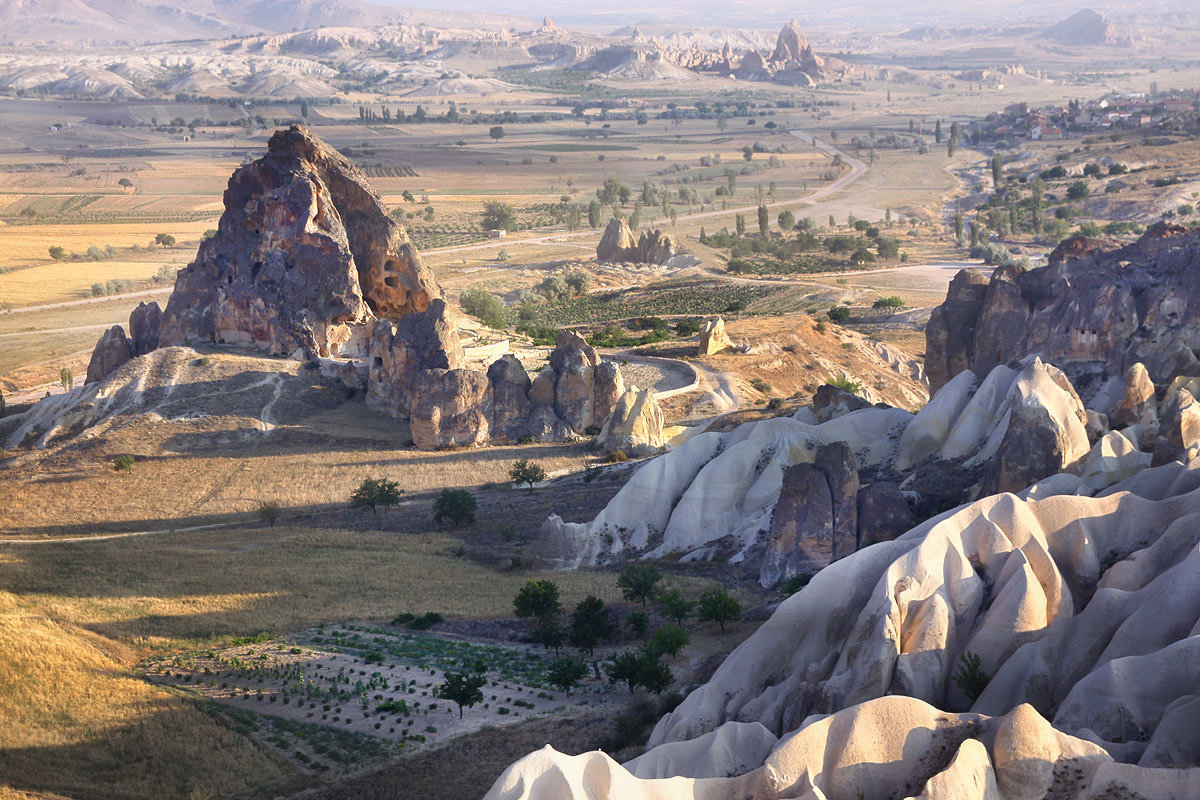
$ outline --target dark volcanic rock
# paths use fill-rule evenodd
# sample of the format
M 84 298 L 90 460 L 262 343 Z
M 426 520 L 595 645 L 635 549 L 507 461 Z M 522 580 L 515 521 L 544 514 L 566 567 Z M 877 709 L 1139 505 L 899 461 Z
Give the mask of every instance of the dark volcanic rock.
M 223 198 L 225 207 L 216 235 L 202 243 L 195 261 L 180 272 L 162 321 L 161 345 L 216 340 L 294 356 L 337 355 L 344 345 L 360 350 L 351 326 L 378 318 L 393 319 L 424 310 L 442 293 L 405 233 L 355 166 L 300 126 L 273 134 L 264 157 L 235 171 Z
M 856 464 L 849 446 L 844 442 L 832 442 L 818 448 L 813 464 L 825 475 L 829 487 L 833 513 L 831 561 L 839 559 L 855 551 L 858 546 L 858 528 L 857 499 L 860 485 Z
M 491 438 L 516 442 L 528 434 L 528 420 L 531 409 L 531 404 L 528 396 L 531 382 L 521 361 L 513 354 L 506 354 L 490 365 L 487 374 L 491 387 L 492 401 Z
M 983 278 L 976 270 L 964 270 L 953 280 L 945 302 L 934 310 L 926 330 L 926 372 L 934 392 L 965 368 L 984 375 L 990 366 L 1036 355 L 1061 367 L 1097 365 L 1120 375 L 1137 362 L 1143 362 L 1153 383 L 1164 384 L 1175 376 L 1200 370 L 1195 352 L 1200 346 L 1200 233 L 1178 226 L 1161 223 L 1151 227 L 1137 242 L 1113 249 L 1104 249 L 1095 241 L 1064 243 L 1050 266 L 1022 273 L 1000 269 L 985 291 Z
M 916 521 L 906 499 L 896 483 L 888 481 L 879 481 L 859 489 L 857 500 L 859 549 L 884 541 L 890 541 L 915 526 Z
M 819 422 L 825 422 L 856 410 L 872 407 L 870 403 L 864 399 L 850 392 L 830 384 L 822 384 L 814 395 L 811 407 L 814 414 Z
M 130 337 L 134 356 L 140 356 L 157 349 L 159 340 L 162 312 L 157 302 L 146 303 L 142 301 L 131 313 L 129 324 Z
M 825 474 L 811 464 L 801 463 L 785 469 L 781 493 L 773 514 L 766 550 L 761 563 L 759 576 L 760 584 L 769 588 L 794 575 L 813 572 L 828 564 L 832 558 L 834 527 L 833 500 Z
M 86 384 L 102 380 L 134 357 L 133 346 L 121 325 L 114 325 L 99 339 L 93 351 L 86 373 Z

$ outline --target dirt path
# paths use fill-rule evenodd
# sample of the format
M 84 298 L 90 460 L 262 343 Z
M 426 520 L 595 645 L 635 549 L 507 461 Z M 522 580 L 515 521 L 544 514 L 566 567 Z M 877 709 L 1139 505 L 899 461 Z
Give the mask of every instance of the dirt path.
M 848 155 L 829 144 L 820 141 L 801 130 L 794 130 L 790 133 L 816 149 L 833 157 L 839 155 L 851 169 L 827 185 L 811 192 L 805 197 L 768 203 L 767 208 L 774 209 L 800 205 L 814 206 L 847 187 L 866 173 L 868 168 L 864 162 Z M 510 245 L 559 245 L 567 240 L 596 235 L 596 231 L 585 230 L 573 232 L 558 232 L 520 239 L 510 238 L 491 240 L 485 243 L 428 249 L 422 252 L 429 254 L 442 254 L 494 249 L 499 246 Z M 693 213 L 678 216 L 677 221 L 688 222 L 723 217 L 729 217 L 741 213 L 754 213 L 757 209 L 756 204 L 740 207 Z M 881 209 L 869 209 L 882 214 Z
M 169 294 L 174 288 L 170 286 L 151 289 L 71 301 L 20 307 L 4 310 L 0 310 L 0 314 L 17 314 L 100 303 L 161 294 Z

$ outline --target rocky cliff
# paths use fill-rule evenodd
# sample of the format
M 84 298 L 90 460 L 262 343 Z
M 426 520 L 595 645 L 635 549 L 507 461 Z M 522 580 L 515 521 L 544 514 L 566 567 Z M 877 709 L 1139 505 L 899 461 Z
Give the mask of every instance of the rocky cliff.
M 365 350 L 366 325 L 376 318 L 398 320 L 406 314 L 425 310 L 441 292 L 431 272 L 426 269 L 402 226 L 393 219 L 362 173 L 341 155 L 297 125 L 272 135 L 266 155 L 234 172 L 224 196 L 224 210 L 216 235 L 202 243 L 195 261 L 181 271 L 162 319 L 161 345 L 212 341 L 243 345 L 273 353 L 301 357 L 358 353 Z
M 926 372 L 932 389 L 936 390 L 965 368 L 983 375 L 994 366 L 1035 354 L 1074 375 L 1086 369 L 1106 376 L 1121 375 L 1134 363 L 1144 363 L 1154 383 L 1166 383 L 1178 375 L 1200 371 L 1196 353 L 1200 348 L 1200 232 L 1160 222 L 1132 244 L 1121 246 L 1096 240 L 1069 240 L 1054 253 L 1048 266 L 1027 272 L 1015 266 L 997 269 L 990 280 L 976 270 L 963 270 L 952 282 L 945 302 L 934 310 L 926 330 Z

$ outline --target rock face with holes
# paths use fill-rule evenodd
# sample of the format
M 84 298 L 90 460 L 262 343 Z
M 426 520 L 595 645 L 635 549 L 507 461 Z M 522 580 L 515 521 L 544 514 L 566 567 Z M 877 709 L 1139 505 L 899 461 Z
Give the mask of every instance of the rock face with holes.
M 216 235 L 203 242 L 195 260 L 180 272 L 162 320 L 160 344 L 213 341 L 241 345 L 281 355 L 306 358 L 321 355 L 365 356 L 369 324 L 376 319 L 399 320 L 407 314 L 424 311 L 442 292 L 405 233 L 356 166 L 298 125 L 272 135 L 266 155 L 234 172 L 224 196 L 225 208 Z
M 1120 377 L 1137 362 L 1144 364 L 1150 382 L 1164 385 L 1176 376 L 1200 371 L 1195 351 L 1200 342 L 1200 232 L 1159 222 L 1134 243 L 1122 246 L 1109 240 L 1068 240 L 1055 250 L 1047 267 L 1026 271 L 1015 268 L 997 269 L 989 281 L 978 270 L 963 270 L 952 282 L 944 304 L 935 309 L 926 330 L 926 370 L 933 392 L 965 369 L 982 375 L 995 366 L 1036 355 L 1074 375 L 1086 369 Z
M 465 367 L 465 360 L 454 317 L 444 300 L 439 298 L 432 301 L 426 310 L 405 315 L 397 322 L 379 320 L 373 325 L 369 346 L 368 403 L 401 418 L 408 418 L 416 389 L 416 376 L 424 370 L 450 370 Z

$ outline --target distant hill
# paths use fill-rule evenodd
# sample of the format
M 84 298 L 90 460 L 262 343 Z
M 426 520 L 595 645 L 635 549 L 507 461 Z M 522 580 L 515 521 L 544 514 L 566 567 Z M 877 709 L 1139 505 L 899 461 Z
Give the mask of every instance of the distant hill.
M 477 29 L 527 28 L 536 27 L 528 20 L 511 16 L 378 5 L 357 0 L 194 0 L 190 2 L 151 0 L 0 0 L 0 42 L 75 42 L 157 41 L 222 38 L 227 36 L 281 32 L 331 26 L 375 26 L 391 22 Z
M 1083 9 L 1048 29 L 1044 37 L 1063 44 L 1080 46 L 1126 44 L 1131 41 L 1131 37 L 1119 31 L 1116 26 L 1099 12 L 1089 9 Z

